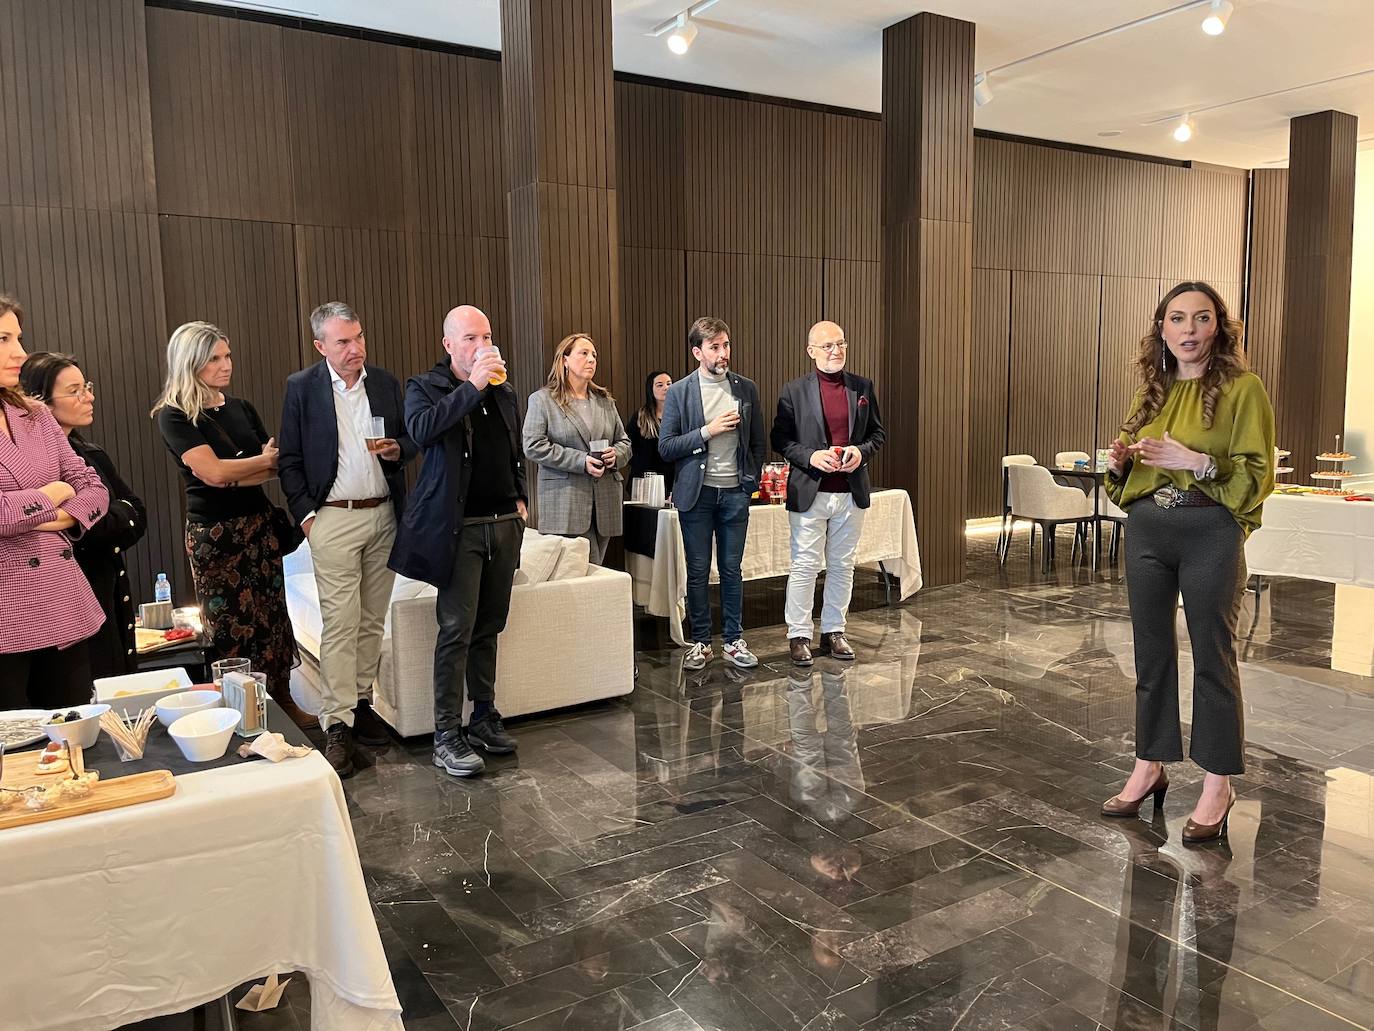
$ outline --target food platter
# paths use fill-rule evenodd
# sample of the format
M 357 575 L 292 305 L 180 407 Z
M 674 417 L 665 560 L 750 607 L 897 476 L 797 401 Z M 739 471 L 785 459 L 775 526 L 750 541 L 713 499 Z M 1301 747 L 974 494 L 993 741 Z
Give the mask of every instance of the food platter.
M 48 718 L 54 710 L 44 709 L 18 709 L 0 711 L 0 740 L 8 751 L 27 746 L 45 739 L 46 735 L 41 726 Z

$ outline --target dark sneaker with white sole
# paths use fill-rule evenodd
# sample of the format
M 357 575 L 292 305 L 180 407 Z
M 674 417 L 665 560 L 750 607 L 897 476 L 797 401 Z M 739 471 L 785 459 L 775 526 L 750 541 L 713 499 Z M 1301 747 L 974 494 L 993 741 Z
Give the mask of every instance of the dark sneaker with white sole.
M 482 717 L 471 720 L 465 730 L 466 735 L 470 743 L 491 754 L 501 755 L 513 753 L 517 747 L 517 741 L 506 731 L 500 712 L 490 707 Z
M 467 777 L 479 774 L 485 769 L 485 761 L 470 747 L 462 728 L 443 732 L 436 732 L 433 755 L 433 764 L 454 777 Z

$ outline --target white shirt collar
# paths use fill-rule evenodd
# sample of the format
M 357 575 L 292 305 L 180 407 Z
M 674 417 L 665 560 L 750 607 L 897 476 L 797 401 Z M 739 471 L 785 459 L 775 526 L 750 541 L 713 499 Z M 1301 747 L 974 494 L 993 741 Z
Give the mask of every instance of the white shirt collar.
M 331 380 L 331 384 L 334 389 L 344 392 L 350 389 L 342 378 L 326 360 L 325 364 Z M 367 375 L 366 367 L 364 367 L 354 388 L 361 386 Z

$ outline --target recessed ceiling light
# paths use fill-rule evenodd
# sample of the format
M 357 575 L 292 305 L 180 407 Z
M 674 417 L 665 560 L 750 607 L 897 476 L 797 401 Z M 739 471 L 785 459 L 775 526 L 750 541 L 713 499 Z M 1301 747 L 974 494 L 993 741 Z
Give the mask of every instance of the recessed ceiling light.
M 1117 129 L 1113 129 L 1111 130 L 1105 130 L 1097 132 L 1097 136 L 1103 138 L 1114 138 L 1122 135 L 1124 131 Z
M 1229 18 L 1234 11 L 1234 7 L 1230 0 L 1212 0 L 1206 16 L 1201 25 L 1203 32 L 1211 36 L 1219 36 L 1225 31 Z

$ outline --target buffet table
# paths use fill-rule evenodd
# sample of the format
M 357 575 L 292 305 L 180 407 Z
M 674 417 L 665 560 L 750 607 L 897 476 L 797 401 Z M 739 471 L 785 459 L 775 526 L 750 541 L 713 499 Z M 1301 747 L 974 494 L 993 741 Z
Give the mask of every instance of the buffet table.
M 668 618 L 671 639 L 682 648 L 687 646 L 682 626 L 685 617 L 686 563 L 678 510 L 667 508 L 657 510 L 657 530 L 652 557 L 626 549 L 627 568 L 633 578 L 635 603 L 643 605 L 650 614 Z M 877 566 L 900 579 L 899 599 L 904 601 L 923 586 L 913 510 L 909 495 L 903 490 L 882 490 L 872 493 L 857 553 L 856 565 Z M 746 581 L 786 575 L 790 568 L 790 522 L 784 505 L 756 505 L 751 507 L 741 574 Z M 719 582 L 713 559 L 712 583 Z
M 0 831 L 0 907 L 11 946 L 0 969 L 5 1029 L 108 1029 L 212 1002 L 241 984 L 278 972 L 303 971 L 311 983 L 311 1025 L 318 1029 L 401 1030 L 401 1010 L 368 900 L 340 782 L 319 752 L 299 759 L 248 762 L 179 776 L 175 795 L 155 802 Z

